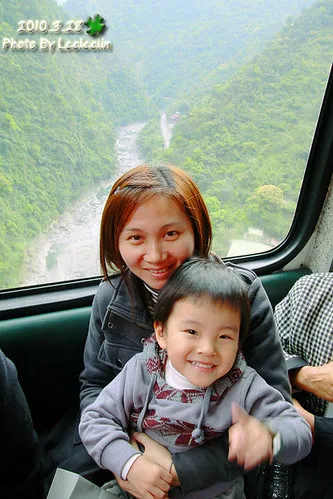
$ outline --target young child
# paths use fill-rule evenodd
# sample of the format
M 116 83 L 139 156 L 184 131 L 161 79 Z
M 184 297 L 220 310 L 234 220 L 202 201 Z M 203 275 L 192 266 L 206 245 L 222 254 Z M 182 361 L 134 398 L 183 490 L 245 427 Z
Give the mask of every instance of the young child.
M 280 463 L 291 464 L 307 455 L 311 447 L 311 433 L 308 425 L 278 391 L 268 385 L 252 368 L 248 367 L 239 349 L 247 333 L 250 317 L 250 308 L 245 283 L 237 272 L 212 259 L 191 258 L 177 268 L 159 294 L 155 309 L 154 334 L 146 341 L 143 351 L 130 359 L 116 378 L 104 388 L 94 403 L 83 411 L 79 428 L 81 438 L 89 453 L 100 467 L 111 471 L 125 479 L 131 466 L 142 454 L 129 443 L 128 431 L 143 431 L 174 454 L 202 444 L 229 431 L 229 458 L 248 469 L 265 460 L 272 460 L 273 454 Z M 230 482 L 219 483 L 209 488 L 184 495 L 180 488 L 170 489 L 168 497 L 223 498 L 244 498 L 242 476 Z M 168 472 L 173 465 L 171 458 Z

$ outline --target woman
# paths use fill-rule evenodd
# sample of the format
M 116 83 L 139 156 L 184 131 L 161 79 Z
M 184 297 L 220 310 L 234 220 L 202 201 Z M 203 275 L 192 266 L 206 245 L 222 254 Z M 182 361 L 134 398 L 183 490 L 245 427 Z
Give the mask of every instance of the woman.
M 153 331 L 153 313 L 156 297 L 175 269 L 187 258 L 192 255 L 215 258 L 223 265 L 223 261 L 210 253 L 211 239 L 211 226 L 208 212 L 199 190 L 187 174 L 174 166 L 156 166 L 140 165 L 126 173 L 115 183 L 106 202 L 101 222 L 100 243 L 100 259 L 104 277 L 94 300 L 88 336 L 84 356 L 84 369 L 81 375 L 81 411 L 94 401 L 100 392 L 133 355 L 142 350 L 142 343 Z M 246 360 L 268 383 L 278 389 L 287 400 L 291 401 L 286 367 L 280 343 L 276 334 L 271 306 L 259 279 L 252 271 L 234 265 L 247 285 L 251 306 L 251 321 L 249 333 L 243 347 Z M 241 472 L 240 468 L 225 459 L 223 449 L 228 445 L 226 437 L 221 437 L 218 441 L 174 456 L 174 483 L 180 483 L 184 491 L 198 490 L 222 479 L 229 480 Z M 168 466 L 169 456 L 142 437 L 138 437 L 153 454 L 157 451 L 157 460 L 160 464 L 152 464 L 151 484 L 141 483 L 141 474 L 133 465 L 125 481 L 119 480 L 120 486 L 138 498 L 154 497 L 149 493 L 149 488 L 162 467 Z

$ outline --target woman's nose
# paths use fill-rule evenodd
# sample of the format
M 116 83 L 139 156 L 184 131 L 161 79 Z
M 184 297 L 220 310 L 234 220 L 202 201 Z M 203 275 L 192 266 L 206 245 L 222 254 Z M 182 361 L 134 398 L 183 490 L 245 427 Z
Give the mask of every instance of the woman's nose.
M 148 243 L 146 247 L 145 260 L 150 263 L 156 263 L 162 261 L 164 258 L 164 253 L 163 246 L 162 242 L 157 242 L 156 241 Z

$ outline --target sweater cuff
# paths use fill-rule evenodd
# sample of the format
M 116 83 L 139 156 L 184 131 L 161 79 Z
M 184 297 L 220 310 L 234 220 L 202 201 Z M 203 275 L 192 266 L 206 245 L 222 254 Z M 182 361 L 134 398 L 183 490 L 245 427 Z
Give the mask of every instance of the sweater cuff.
M 126 481 L 128 473 L 130 470 L 135 461 L 143 454 L 139 453 L 130 458 L 125 464 L 122 469 L 121 478 Z
M 136 449 L 130 444 L 125 440 L 119 439 L 112 442 L 107 446 L 105 448 L 101 455 L 100 461 L 102 467 L 109 470 L 118 476 L 122 476 L 122 471 L 127 462 L 134 456 L 138 454 L 138 450 Z

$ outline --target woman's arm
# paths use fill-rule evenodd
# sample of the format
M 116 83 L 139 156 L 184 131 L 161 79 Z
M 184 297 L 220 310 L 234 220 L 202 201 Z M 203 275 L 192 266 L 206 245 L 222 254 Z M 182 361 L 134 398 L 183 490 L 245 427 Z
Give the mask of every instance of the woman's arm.
M 147 435 L 143 433 L 135 433 L 132 437 L 144 447 L 144 455 L 151 461 L 159 464 L 165 469 L 169 469 L 172 460 L 171 474 L 173 478 L 172 486 L 181 486 L 184 494 L 202 488 L 207 488 L 219 481 L 231 481 L 245 471 L 235 463 L 230 462 L 227 457 L 229 452 L 228 435 L 228 431 L 217 440 L 213 440 L 204 446 L 200 446 L 189 450 L 171 455 L 168 450 L 158 443 L 154 441 Z M 202 476 L 199 472 L 198 463 L 203 466 L 207 474 Z M 216 474 L 219 470 L 220 474 L 217 481 Z M 177 471 L 181 471 L 178 477 Z
M 272 308 L 267 295 L 261 283 L 260 279 L 256 277 L 249 286 L 249 296 L 251 303 L 251 320 L 250 329 L 246 340 L 244 344 L 243 351 L 248 365 L 256 370 L 269 385 L 277 389 L 289 403 L 291 400 L 291 394 L 286 363 L 279 336 L 276 329 Z
M 98 355 L 102 344 L 104 340 L 104 335 L 102 331 L 102 326 L 109 302 L 112 296 L 113 289 L 108 281 L 104 281 L 100 285 L 94 298 L 92 308 L 87 339 L 84 352 L 84 369 L 80 375 L 81 388 L 80 397 L 81 413 L 88 405 L 92 404 L 104 387 L 109 383 L 112 378 L 112 369 L 98 360 Z
M 298 413 L 304 417 L 310 426 L 312 431 L 313 439 L 314 444 L 319 444 L 322 446 L 327 447 L 331 449 L 333 448 L 333 418 L 329 418 L 325 417 L 317 416 L 313 414 L 308 411 L 295 399 L 293 399 L 294 405 Z

